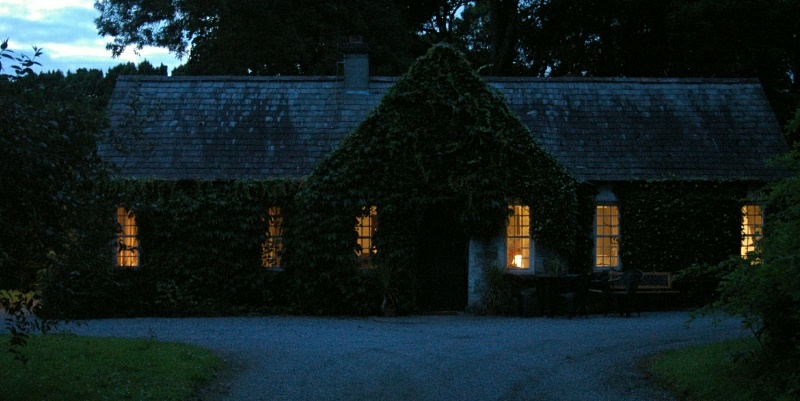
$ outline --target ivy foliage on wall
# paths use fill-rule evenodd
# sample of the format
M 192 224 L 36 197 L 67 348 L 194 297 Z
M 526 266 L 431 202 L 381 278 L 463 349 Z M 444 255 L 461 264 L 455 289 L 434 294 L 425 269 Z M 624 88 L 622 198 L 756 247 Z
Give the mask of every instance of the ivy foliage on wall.
M 436 45 L 417 61 L 383 98 L 381 103 L 316 169 L 298 196 L 298 216 L 287 230 L 287 266 L 296 279 L 306 284 L 309 293 L 330 295 L 322 303 L 305 305 L 308 312 L 337 311 L 344 283 L 357 275 L 354 251 L 356 217 L 368 206 L 377 205 L 379 217 L 377 262 L 396 265 L 408 264 L 416 256 L 414 239 L 423 227 L 420 217 L 427 208 L 445 210 L 469 236 L 497 235 L 505 225 L 510 201 L 518 201 L 531 206 L 532 235 L 558 252 L 569 253 L 582 230 L 577 217 L 576 181 L 533 137 L 507 106 L 499 94 L 486 85 L 457 51 L 447 45 Z
M 598 193 L 598 188 L 594 184 L 586 182 L 579 183 L 577 192 L 578 200 L 576 212 L 578 217 L 578 231 L 571 249 L 566 254 L 566 261 L 569 267 L 569 271 L 573 273 L 587 273 L 592 272 L 595 264 L 594 258 L 596 206 L 596 197 Z
M 622 184 L 618 190 L 620 209 L 621 241 L 620 249 L 625 268 L 636 268 L 646 271 L 664 271 L 673 272 L 687 268 L 693 264 L 716 264 L 732 255 L 738 254 L 741 241 L 742 206 L 747 193 L 747 185 L 742 183 L 706 181 L 660 181 Z
M 119 203 L 134 211 L 138 222 L 141 267 L 134 271 L 120 270 L 120 298 L 125 299 L 129 305 L 121 305 L 122 310 L 152 314 L 230 313 L 238 309 L 255 310 L 266 307 L 273 311 L 286 306 L 283 278 L 261 266 L 262 246 L 266 239 L 268 222 L 267 210 L 271 206 L 280 206 L 284 221 L 292 220 L 292 202 L 299 185 L 298 181 L 284 180 L 257 181 L 147 180 L 119 180 L 112 185 Z

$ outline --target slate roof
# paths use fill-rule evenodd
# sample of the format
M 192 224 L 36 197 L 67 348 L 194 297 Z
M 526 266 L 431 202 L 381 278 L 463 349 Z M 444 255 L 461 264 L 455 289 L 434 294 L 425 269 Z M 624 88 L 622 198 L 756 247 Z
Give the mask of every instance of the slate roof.
M 765 165 L 765 160 L 789 150 L 785 140 L 758 80 L 740 79 L 619 79 L 563 78 L 554 80 L 508 79 L 493 79 L 490 83 L 504 94 L 508 103 L 541 143 L 577 177 L 593 181 L 618 181 L 671 178 L 767 180 L 783 173 Z
M 758 80 L 741 79 L 487 78 L 487 82 L 504 96 L 508 104 L 539 141 L 579 179 L 593 181 L 616 181 L 677 178 L 751 180 L 761 181 L 775 178 L 782 173 L 763 164 L 766 159 L 789 150 Z M 375 107 L 397 78 L 371 77 L 367 91 L 344 91 L 342 77 L 159 77 L 133 76 L 119 78 L 109 106 L 113 131 L 124 134 L 119 146 L 101 145 L 100 156 L 118 166 L 120 176 L 171 179 L 297 178 L 309 175 L 318 161 L 331 151 Z M 140 118 L 132 120 L 130 112 L 135 108 Z

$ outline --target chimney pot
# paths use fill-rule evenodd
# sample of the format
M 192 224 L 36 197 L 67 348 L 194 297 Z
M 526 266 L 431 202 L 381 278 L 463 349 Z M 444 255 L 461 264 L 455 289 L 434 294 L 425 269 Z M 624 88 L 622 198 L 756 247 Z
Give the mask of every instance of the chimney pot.
M 349 39 L 349 43 L 344 44 L 342 47 L 344 71 L 345 90 L 352 91 L 363 91 L 368 89 L 369 77 L 369 46 L 363 41 L 363 37 L 359 35 L 351 35 Z

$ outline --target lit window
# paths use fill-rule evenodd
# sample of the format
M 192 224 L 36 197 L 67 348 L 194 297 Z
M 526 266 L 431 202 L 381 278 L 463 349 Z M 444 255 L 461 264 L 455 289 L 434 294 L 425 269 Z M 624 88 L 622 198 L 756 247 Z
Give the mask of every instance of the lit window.
M 124 207 L 117 208 L 117 221 L 121 230 L 118 234 L 117 239 L 117 254 L 116 261 L 118 266 L 129 268 L 137 268 L 139 265 L 139 256 L 138 231 L 135 214 Z
M 764 222 L 761 207 L 756 204 L 748 204 L 743 206 L 742 211 L 743 216 L 742 229 L 741 257 L 747 258 L 747 253 L 755 251 L 755 244 L 763 237 L 763 224 Z
M 619 214 L 617 205 L 596 205 L 595 242 L 595 263 L 596 269 L 618 268 L 620 264 L 619 253 L 619 238 L 620 234 L 619 225 Z
M 373 258 L 377 251 L 376 245 L 374 239 L 375 232 L 377 228 L 378 219 L 376 206 L 371 206 L 363 211 L 365 213 L 357 217 L 357 223 L 356 228 L 357 236 L 356 253 L 358 257 L 361 268 L 372 268 Z
M 262 266 L 270 268 L 279 268 L 281 265 L 281 257 L 283 249 L 282 226 L 282 216 L 280 207 L 270 207 L 268 210 L 266 240 L 262 245 Z
M 531 248 L 530 225 L 530 210 L 528 206 L 518 205 L 514 204 L 509 207 L 511 213 L 507 227 L 506 244 L 508 267 L 514 269 L 529 269 L 531 266 Z

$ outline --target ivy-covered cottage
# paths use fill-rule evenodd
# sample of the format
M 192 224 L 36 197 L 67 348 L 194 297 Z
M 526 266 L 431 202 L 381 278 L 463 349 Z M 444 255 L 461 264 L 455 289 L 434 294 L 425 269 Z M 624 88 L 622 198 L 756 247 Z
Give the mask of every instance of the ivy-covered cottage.
M 527 78 L 478 77 L 454 49 L 437 45 L 402 77 L 371 77 L 364 44 L 351 44 L 344 55 L 342 77 L 120 77 L 110 103 L 114 139 L 100 148 L 101 157 L 117 166 L 114 188 L 121 230 L 114 261 L 135 284 L 127 297 L 141 304 L 189 308 L 208 303 L 253 307 L 282 306 L 309 313 L 368 313 L 381 303 L 381 282 L 392 281 L 382 290 L 416 310 L 460 310 L 481 305 L 486 288 L 485 268 L 494 266 L 518 274 L 548 274 L 555 271 L 586 272 L 635 267 L 647 271 L 675 271 L 696 263 L 714 263 L 752 248 L 763 223 L 762 211 L 752 195 L 766 182 L 782 174 L 764 162 L 788 149 L 758 80 L 741 79 Z

